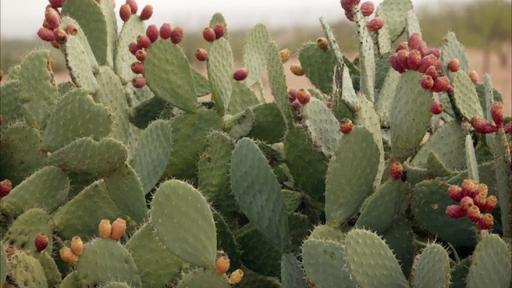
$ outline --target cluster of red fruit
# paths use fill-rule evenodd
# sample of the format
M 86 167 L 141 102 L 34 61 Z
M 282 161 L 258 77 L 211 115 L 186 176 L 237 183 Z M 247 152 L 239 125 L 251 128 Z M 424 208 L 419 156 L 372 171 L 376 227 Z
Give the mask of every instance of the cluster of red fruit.
M 0 182 L 0 199 L 8 195 L 12 189 L 12 183 L 10 180 L 6 179 L 1 181 Z
M 127 0 L 126 3 L 121 6 L 119 12 L 120 18 L 125 22 L 129 20 L 132 15 L 136 14 L 138 10 L 138 6 L 135 0 Z M 146 5 L 143 9 L 140 16 L 140 19 L 144 21 L 149 19 L 152 16 L 153 12 L 153 7 L 150 5 Z
M 494 223 L 494 219 L 491 213 L 496 206 L 497 202 L 497 198 L 493 195 L 488 196 L 488 187 L 484 184 L 479 184 L 475 181 L 471 179 L 467 179 L 463 181 L 461 186 L 455 185 L 451 185 L 448 189 L 449 197 L 455 201 L 459 201 L 459 205 L 449 205 L 446 209 L 446 214 L 452 218 L 458 218 L 467 217 L 474 223 L 476 223 L 481 230 L 487 230 L 491 229 Z
M 503 127 L 505 132 L 505 133 L 512 134 L 512 122 L 505 124 L 505 120 L 503 108 L 503 102 L 494 102 L 490 109 L 491 114 L 494 123 L 483 118 L 476 116 L 471 119 L 471 124 L 476 132 L 483 134 L 488 134 L 496 132 L 499 128 Z
M 230 267 L 230 261 L 229 256 L 225 255 L 220 257 L 216 260 L 215 267 L 215 271 L 218 275 L 222 276 L 228 272 Z M 238 284 L 242 279 L 244 275 L 244 273 L 241 269 L 237 269 L 231 273 L 228 278 L 228 283 L 232 285 Z
M 78 27 L 73 24 L 68 24 L 64 29 L 60 28 L 61 22 L 61 15 L 59 10 L 62 6 L 64 0 L 49 0 L 50 4 L 46 7 L 45 12 L 45 16 L 44 21 L 42 27 L 38 30 L 37 34 L 43 41 L 50 42 L 52 46 L 58 49 L 60 45 L 66 43 L 69 35 L 75 35 L 78 31 Z
M 298 90 L 294 89 L 290 89 L 288 92 L 288 99 L 294 113 L 295 119 L 297 122 L 302 123 L 303 119 L 303 116 L 301 110 L 302 106 L 308 104 L 311 98 L 311 97 L 310 93 L 305 89 L 300 89 Z
M 341 0 L 341 5 L 345 12 L 345 15 L 349 21 L 354 21 L 354 9 L 360 2 L 360 0 Z M 380 30 L 384 25 L 384 19 L 379 17 L 375 17 L 367 23 L 367 26 L 370 31 L 376 32 Z M 368 17 L 372 15 L 375 10 L 375 6 L 372 2 L 368 1 L 361 4 L 360 8 L 361 12 L 364 17 Z

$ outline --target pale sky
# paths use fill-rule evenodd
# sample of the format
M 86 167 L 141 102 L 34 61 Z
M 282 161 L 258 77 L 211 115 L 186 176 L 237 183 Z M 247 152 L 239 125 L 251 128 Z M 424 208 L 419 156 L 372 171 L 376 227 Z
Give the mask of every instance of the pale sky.
M 138 0 L 139 7 L 149 4 L 153 5 L 154 13 L 149 23 L 161 24 L 163 22 L 169 22 L 173 25 L 180 25 L 187 29 L 199 29 L 207 24 L 211 15 L 216 12 L 223 12 L 231 29 L 250 27 L 260 22 L 272 27 L 291 27 L 297 25 L 316 25 L 320 16 L 324 16 L 330 21 L 335 21 L 344 17 L 338 0 Z M 0 22 L 0 36 L 8 38 L 14 37 L 25 38 L 34 37 L 43 20 L 43 11 L 48 2 L 44 0 L 0 0 L 0 9 L 1 13 Z M 434 9 L 448 3 L 454 4 L 471 0 L 412 0 L 416 7 L 428 3 Z M 126 0 L 116 0 L 117 8 Z M 375 3 L 379 3 L 383 0 L 376 0 Z

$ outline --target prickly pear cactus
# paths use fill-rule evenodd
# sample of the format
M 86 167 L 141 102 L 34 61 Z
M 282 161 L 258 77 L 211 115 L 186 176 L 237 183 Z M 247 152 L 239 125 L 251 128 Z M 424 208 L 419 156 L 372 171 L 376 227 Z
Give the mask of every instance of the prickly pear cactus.
M 0 82 L 0 286 L 5 287 L 178 287 L 244 287 L 330 288 L 347 287 L 482 287 L 507 288 L 511 286 L 512 202 L 511 142 L 512 122 L 503 115 L 503 104 L 497 101 L 489 74 L 483 84 L 475 83 L 462 43 L 450 32 L 441 48 L 429 47 L 421 35 L 421 29 L 410 0 L 384 0 L 377 8 L 372 2 L 340 1 L 346 17 L 353 23 L 360 44 L 357 62 L 347 59 L 325 19 L 319 21 L 325 35 L 304 44 L 297 53 L 300 64 L 289 68 L 298 77 L 307 77 L 314 87 L 288 87 L 283 66 L 292 52 L 276 44 L 262 23 L 249 30 L 242 53 L 233 53 L 225 19 L 219 12 L 205 22 L 203 47 L 196 50 L 195 59 L 204 63 L 205 74 L 192 67 L 181 46 L 185 29 L 173 24 L 145 25 L 154 12 L 151 4 L 140 8 L 135 0 L 131 0 L 115 8 L 111 0 L 51 0 L 44 12 L 46 22 L 36 34 L 63 53 L 72 81 L 56 84 L 49 50 L 32 51 Z M 123 22 L 116 23 L 117 12 Z

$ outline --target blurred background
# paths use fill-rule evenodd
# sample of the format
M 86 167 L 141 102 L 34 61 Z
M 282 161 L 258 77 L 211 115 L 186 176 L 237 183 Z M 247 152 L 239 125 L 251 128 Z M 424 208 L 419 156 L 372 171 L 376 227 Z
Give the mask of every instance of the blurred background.
M 260 0 L 256 1 L 214 0 L 138 0 L 139 8 L 150 3 L 154 8 L 154 13 L 148 24 L 158 24 L 169 22 L 173 26 L 182 26 L 185 30 L 183 46 L 189 56 L 192 56 L 196 48 L 205 45 L 201 35 L 202 28 L 207 25 L 211 15 L 216 12 L 222 12 L 227 20 L 236 59 L 241 60 L 241 51 L 247 30 L 258 23 L 265 23 L 272 32 L 273 37 L 282 48 L 288 48 L 295 52 L 305 41 L 313 41 L 322 34 L 318 20 L 323 15 L 333 26 L 337 37 L 344 52 L 352 58 L 356 56 L 357 43 L 353 23 L 346 21 L 338 0 Z M 455 31 L 458 37 L 466 46 L 471 67 L 481 74 L 490 73 L 496 88 L 503 94 L 507 110 L 511 112 L 512 86 L 512 5 L 510 0 L 413 0 L 416 12 L 420 20 L 424 37 L 431 46 L 439 46 L 448 31 Z M 0 69 L 6 71 L 13 65 L 17 63 L 24 54 L 33 49 L 43 47 L 53 50 L 56 65 L 55 69 L 59 80 L 67 79 L 64 62 L 59 52 L 36 38 L 36 32 L 42 23 L 47 0 L 0 0 L 0 16 Z M 304 87 L 309 85 L 304 77 L 288 75 L 289 87 Z M 117 9 L 125 0 L 116 0 Z M 196 61 L 192 60 L 193 65 L 200 65 Z M 376 5 L 382 1 L 376 0 Z

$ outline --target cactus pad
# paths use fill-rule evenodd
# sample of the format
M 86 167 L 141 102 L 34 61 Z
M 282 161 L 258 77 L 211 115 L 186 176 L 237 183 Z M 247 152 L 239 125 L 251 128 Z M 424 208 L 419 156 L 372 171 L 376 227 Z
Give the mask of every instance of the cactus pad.
M 383 18 L 385 22 L 384 29 L 386 29 L 392 43 L 403 33 L 406 26 L 406 18 L 408 11 L 414 9 L 410 0 L 384 0 L 379 6 L 376 13 L 377 16 Z
M 448 254 L 444 248 L 437 244 L 430 244 L 424 249 L 420 255 L 418 255 L 415 261 L 413 269 L 413 287 L 418 288 L 448 288 L 450 284 L 450 259 Z
M 294 254 L 283 254 L 281 258 L 281 277 L 282 285 L 286 288 L 306 288 L 304 272 L 303 272 L 301 263 L 297 259 Z
M 464 117 L 469 120 L 475 116 L 484 117 L 483 109 L 482 109 L 476 89 L 474 85 L 466 72 L 461 70 L 455 73 L 451 73 L 452 83 L 454 91 L 453 92 L 453 98 L 455 106 Z
M 330 50 L 324 50 L 318 47 L 316 43 L 308 42 L 302 46 L 298 54 L 299 61 L 308 79 L 320 90 L 324 93 L 332 93 L 332 81 L 334 74 L 334 67 L 336 63 L 334 53 Z
M 251 109 L 255 117 L 254 121 L 252 124 L 252 128 L 247 136 L 255 139 L 263 141 L 267 143 L 273 143 L 280 142 L 284 137 L 286 129 L 285 123 L 281 113 L 275 103 L 265 103 L 254 106 Z
M 212 271 L 208 270 L 195 270 L 184 275 L 175 288 L 228 288 L 230 287 L 225 276 L 220 276 Z
M 233 90 L 232 91 L 228 109 L 227 112 L 230 114 L 236 114 L 242 112 L 248 108 L 255 105 L 260 104 L 260 102 L 252 90 L 248 87 L 242 82 L 234 81 L 232 85 Z
M 469 72 L 469 65 L 464 46 L 457 40 L 455 33 L 449 32 L 444 39 L 444 43 L 441 49 L 442 51 L 442 55 L 441 59 L 443 63 L 443 67 L 447 67 L 449 62 L 454 58 L 456 58 L 459 60 L 461 72 L 465 73 Z
M 226 39 L 221 38 L 211 44 L 208 53 L 208 75 L 212 92 L 212 98 L 215 104 L 215 107 L 220 114 L 224 114 L 228 107 L 231 97 L 233 86 L 232 80 L 233 66 L 233 56 L 230 44 Z
M 7 269 L 12 272 L 12 278 L 15 279 L 18 287 L 30 287 L 47 288 L 47 280 L 45 276 L 44 270 L 38 260 L 30 255 L 23 251 L 19 250 L 12 255 L 9 260 Z
M 288 127 L 293 122 L 292 113 L 289 103 L 286 79 L 283 66 L 281 62 L 277 44 L 274 42 L 270 42 L 266 48 L 267 54 L 267 72 L 269 80 L 269 83 L 274 100 L 283 115 Z
M 243 62 L 245 66 L 249 72 L 246 82 L 250 87 L 259 80 L 266 66 L 266 57 L 265 53 L 267 46 L 270 41 L 270 35 L 265 26 L 261 24 L 257 24 L 254 28 L 252 28 L 247 37 L 244 47 Z
M 12 223 L 4 237 L 3 241 L 20 249 L 30 252 L 37 252 L 34 241 L 39 233 L 42 233 L 48 236 L 48 245 L 45 251 L 52 251 L 52 229 L 50 225 L 50 217 L 46 211 L 36 208 L 28 210 L 22 214 Z
M 277 249 L 273 247 L 269 240 L 251 224 L 248 224 L 239 229 L 236 240 L 240 249 L 241 259 L 245 266 L 253 271 L 263 275 L 277 277 L 279 276 L 280 268 L 281 253 Z
M 139 35 L 145 35 L 145 26 L 143 21 L 137 15 L 132 15 L 129 20 L 125 22 L 119 35 L 116 46 L 115 50 L 114 61 L 114 69 L 117 75 L 126 83 L 130 82 L 135 75 L 131 70 L 131 64 L 137 61 L 136 57 L 129 51 L 129 44 L 135 40 Z
M 313 143 L 316 147 L 320 147 L 321 150 L 326 157 L 332 156 L 335 152 L 337 143 L 341 136 L 342 135 L 339 130 L 339 122 L 326 105 L 318 99 L 312 98 L 308 104 L 304 106 L 303 111 L 305 119 L 305 124 L 311 137 Z

